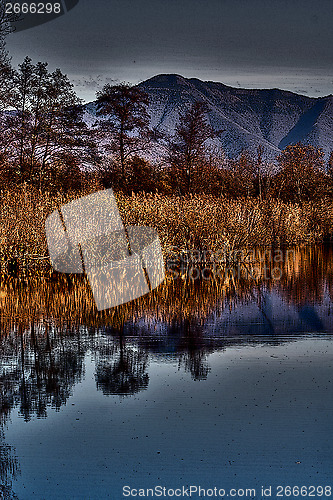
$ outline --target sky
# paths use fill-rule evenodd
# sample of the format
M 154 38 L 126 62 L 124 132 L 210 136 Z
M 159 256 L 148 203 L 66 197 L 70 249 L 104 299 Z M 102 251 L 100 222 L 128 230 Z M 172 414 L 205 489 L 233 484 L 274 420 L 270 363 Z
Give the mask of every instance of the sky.
M 315 97 L 333 94 L 333 0 L 80 0 L 78 5 L 64 15 L 45 24 L 9 35 L 6 43 L 14 65 L 20 63 L 27 54 L 35 61 L 47 61 L 51 70 L 59 66 L 75 85 L 78 95 L 86 101 L 94 100 L 96 92 L 106 83 L 123 81 L 135 84 L 161 73 L 176 73 L 185 77 L 222 82 L 227 85 L 248 88 L 279 88 Z

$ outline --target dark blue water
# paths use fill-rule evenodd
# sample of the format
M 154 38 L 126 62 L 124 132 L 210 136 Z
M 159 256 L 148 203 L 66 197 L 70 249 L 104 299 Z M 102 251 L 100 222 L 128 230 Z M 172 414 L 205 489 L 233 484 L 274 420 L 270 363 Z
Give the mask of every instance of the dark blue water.
M 275 346 L 258 337 L 256 345 L 231 346 L 208 355 L 203 362 L 208 368 L 207 379 L 195 380 L 176 357 L 164 355 L 156 357 L 150 355 L 147 370 L 149 384 L 147 388 L 131 396 L 106 395 L 96 388 L 96 364 L 89 352 L 84 359 L 85 373 L 80 382 L 73 387 L 72 394 L 58 412 L 50 407 L 46 418 L 33 418 L 26 423 L 15 409 L 6 430 L 6 442 L 11 445 L 19 459 L 21 473 L 13 484 L 14 492 L 23 499 L 95 498 L 125 498 L 122 494 L 124 485 L 133 488 L 152 488 L 159 485 L 174 489 L 192 485 L 208 488 L 255 488 L 259 492 L 261 486 L 294 485 L 332 485 L 333 401 L 333 338 L 306 336 Z

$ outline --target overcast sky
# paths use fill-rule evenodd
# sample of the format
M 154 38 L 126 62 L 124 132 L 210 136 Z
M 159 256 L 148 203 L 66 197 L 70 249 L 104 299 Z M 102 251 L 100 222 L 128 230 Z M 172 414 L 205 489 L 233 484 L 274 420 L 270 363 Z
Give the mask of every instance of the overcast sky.
M 107 81 L 126 81 L 137 83 L 160 73 L 177 73 L 184 76 L 216 81 L 237 87 L 268 88 L 277 87 L 316 97 L 333 93 L 333 0 L 80 0 L 78 5 L 62 17 L 40 26 L 9 35 L 7 45 L 15 64 L 20 63 L 27 54 L 35 61 L 48 61 L 50 68 L 60 67 L 76 85 L 78 94 L 88 101 L 94 99 L 95 92 Z

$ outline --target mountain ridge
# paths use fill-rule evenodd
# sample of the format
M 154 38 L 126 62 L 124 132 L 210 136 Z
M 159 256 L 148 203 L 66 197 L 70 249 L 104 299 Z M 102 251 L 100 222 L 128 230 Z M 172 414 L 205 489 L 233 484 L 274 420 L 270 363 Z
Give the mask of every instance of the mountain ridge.
M 275 88 L 271 89 L 248 89 L 231 87 L 219 82 L 205 81 L 195 78 L 186 78 L 177 74 L 158 74 L 137 85 L 148 94 L 149 100 L 148 111 L 151 117 L 151 126 L 169 135 L 174 134 L 180 116 L 196 101 L 205 102 L 207 109 L 207 118 L 215 130 L 226 130 L 214 143 L 223 149 L 227 157 L 237 157 L 244 149 L 254 156 L 258 146 L 263 146 L 266 159 L 273 160 L 287 145 L 301 142 L 322 148 L 327 159 L 333 148 L 333 95 L 315 98 Z

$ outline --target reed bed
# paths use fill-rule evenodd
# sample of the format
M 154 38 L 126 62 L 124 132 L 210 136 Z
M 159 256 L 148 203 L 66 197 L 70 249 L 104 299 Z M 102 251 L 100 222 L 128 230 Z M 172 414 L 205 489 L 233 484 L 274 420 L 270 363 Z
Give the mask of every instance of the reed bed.
M 331 237 L 333 233 L 333 203 L 324 201 L 303 203 L 302 206 L 271 199 L 260 202 L 258 199 L 229 199 L 225 198 L 199 195 L 189 195 L 184 197 L 142 193 L 129 196 L 118 193 L 116 197 L 126 225 L 136 224 L 153 226 L 158 230 L 165 254 L 174 253 L 175 249 L 184 250 L 208 250 L 215 252 L 224 250 L 231 251 L 242 248 L 252 248 L 265 245 L 287 245 L 310 244 L 323 241 Z
M 252 248 L 258 245 L 291 245 L 295 244 L 320 242 L 333 236 L 333 201 L 306 202 L 301 205 L 283 202 L 279 200 L 266 200 L 261 202 L 257 199 L 230 199 L 199 195 L 189 195 L 183 197 L 144 193 L 128 195 L 116 193 L 117 201 L 125 224 L 153 226 L 158 230 L 165 256 L 175 253 L 175 248 L 180 251 L 191 250 L 218 252 L 222 249 L 231 252 L 240 248 Z M 91 184 L 80 192 L 72 192 L 52 194 L 46 192 L 42 193 L 30 186 L 24 185 L 8 191 L 1 191 L 0 208 L 0 254 L 3 261 L 12 258 L 19 259 L 21 264 L 35 268 L 48 263 L 47 245 L 44 227 L 46 218 L 53 210 L 72 200 L 101 189 L 98 184 Z

